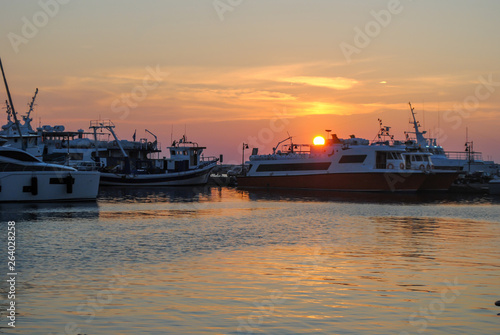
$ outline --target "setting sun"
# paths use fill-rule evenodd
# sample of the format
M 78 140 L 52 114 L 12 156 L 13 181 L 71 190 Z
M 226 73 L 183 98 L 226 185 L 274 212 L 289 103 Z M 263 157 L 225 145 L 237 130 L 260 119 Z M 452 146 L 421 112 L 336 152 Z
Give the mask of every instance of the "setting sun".
M 316 145 L 324 145 L 325 143 L 325 138 L 321 136 L 316 136 L 313 140 L 313 144 Z

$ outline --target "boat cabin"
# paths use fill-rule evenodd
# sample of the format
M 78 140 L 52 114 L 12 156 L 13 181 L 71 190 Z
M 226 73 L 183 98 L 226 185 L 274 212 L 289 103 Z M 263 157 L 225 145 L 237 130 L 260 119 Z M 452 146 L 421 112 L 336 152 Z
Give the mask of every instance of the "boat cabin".
M 181 172 L 190 170 L 199 167 L 201 155 L 203 151 L 207 147 L 200 147 L 197 143 L 193 142 L 187 142 L 184 137 L 178 142 L 174 141 L 171 147 L 168 147 L 170 155 L 170 158 L 165 160 L 166 164 L 167 164 L 166 169 L 169 172 Z

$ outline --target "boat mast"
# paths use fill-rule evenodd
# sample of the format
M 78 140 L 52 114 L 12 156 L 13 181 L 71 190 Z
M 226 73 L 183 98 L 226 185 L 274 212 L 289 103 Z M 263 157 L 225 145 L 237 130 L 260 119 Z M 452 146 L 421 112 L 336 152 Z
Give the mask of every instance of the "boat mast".
M 11 108 L 8 101 L 7 100 L 5 101 L 6 105 L 7 121 L 10 122 L 11 122 Z
M 12 100 L 10 92 L 6 78 L 2 63 L 0 57 L 0 66 L 2 73 L 4 82 L 8 97 L 11 110 L 12 110 L 12 114 L 14 118 L 15 124 L 18 131 L 21 142 L 22 148 L 24 150 L 26 150 L 26 146 L 24 142 L 19 122 L 17 118 L 17 116 Z
M 419 129 L 419 124 L 417 120 L 416 119 L 414 109 L 411 105 L 411 102 L 409 102 L 409 104 L 411 112 L 413 119 L 413 126 L 414 128 L 417 141 L 417 143 L 424 146 L 427 145 L 427 142 L 423 135 L 424 134 L 427 132 L 421 132 Z
M 30 114 L 31 114 L 33 110 L 36 97 L 38 93 L 38 88 L 36 88 L 34 96 L 33 95 L 32 100 L 29 105 L 29 110 L 27 113 L 26 117 L 23 117 L 26 123 L 26 125 L 30 126 L 31 119 L 30 118 Z

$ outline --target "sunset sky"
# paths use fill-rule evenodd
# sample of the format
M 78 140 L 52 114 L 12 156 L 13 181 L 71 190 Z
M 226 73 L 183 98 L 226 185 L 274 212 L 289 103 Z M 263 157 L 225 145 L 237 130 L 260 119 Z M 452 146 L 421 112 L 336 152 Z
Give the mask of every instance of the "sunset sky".
M 185 130 L 188 138 L 208 147 L 206 155 L 224 154 L 226 163 L 241 162 L 241 145 L 245 142 L 265 153 L 289 133 L 297 143 L 310 143 L 314 137 L 329 128 L 340 137 L 356 136 L 373 139 L 377 133 L 379 117 L 399 139 L 409 129 L 409 100 L 413 104 L 422 125 L 448 150 L 463 150 L 467 128 L 475 149 L 483 152 L 484 157 L 500 161 L 500 45 L 498 41 L 500 4 L 499 0 L 391 0 L 379 1 L 301 0 L 168 0 L 120 1 L 72 0 L 8 1 L 0 2 L 0 53 L 18 114 L 24 114 L 35 88 L 39 88 L 34 124 L 64 124 L 68 130 L 88 129 L 90 119 L 112 119 L 121 138 L 130 140 L 136 128 L 138 137 L 150 136 L 143 129 L 148 129 L 159 136 L 163 148 L 170 143 L 172 128 L 174 140 L 180 138 Z M 3 85 L 0 94 L 2 101 L 7 99 Z

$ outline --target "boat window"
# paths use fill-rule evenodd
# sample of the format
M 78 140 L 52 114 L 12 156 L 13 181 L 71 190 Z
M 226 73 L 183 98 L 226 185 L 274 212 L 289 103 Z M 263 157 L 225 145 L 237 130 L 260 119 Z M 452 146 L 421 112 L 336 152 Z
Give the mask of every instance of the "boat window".
M 414 162 L 416 161 L 415 155 L 414 157 L 413 154 L 411 157 L 411 161 Z
M 70 153 L 70 159 L 73 160 L 83 160 L 83 153 Z
M 32 156 L 24 152 L 16 151 L 0 151 L 0 157 L 5 157 L 25 162 L 39 162 L 39 160 Z
M 331 163 L 329 162 L 324 162 L 320 163 L 300 163 L 278 164 L 262 164 L 258 166 L 256 172 L 282 171 L 296 171 L 319 170 L 326 170 L 330 167 Z
M 388 160 L 389 159 L 396 160 L 401 159 L 401 154 L 396 152 L 389 152 Z
M 368 155 L 344 155 L 340 158 L 339 163 L 363 163 L 365 160 L 367 156 Z
M 25 171 L 75 171 L 73 170 L 75 169 L 64 166 L 57 167 L 59 166 L 41 165 L 24 165 L 12 163 L 4 163 L 0 162 L 0 171 L 4 172 Z
M 4 163 L 0 162 L 0 171 L 3 172 L 23 171 L 27 168 L 23 165 L 11 163 Z
M 416 156 L 416 160 L 419 161 L 423 161 L 423 157 L 419 155 L 420 156 Z
M 171 150 L 171 156 L 175 156 L 176 155 L 176 151 L 175 150 Z
M 379 169 L 384 169 L 386 168 L 387 160 L 387 153 L 385 152 L 376 151 L 376 168 Z

